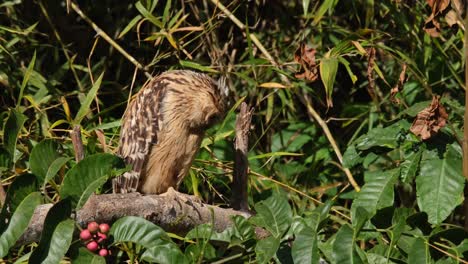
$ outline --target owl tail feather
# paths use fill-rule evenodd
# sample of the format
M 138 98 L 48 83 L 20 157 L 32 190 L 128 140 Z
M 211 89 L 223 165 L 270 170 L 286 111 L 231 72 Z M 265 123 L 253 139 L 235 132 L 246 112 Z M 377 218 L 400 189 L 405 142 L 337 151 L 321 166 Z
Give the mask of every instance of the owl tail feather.
M 113 193 L 127 193 L 136 192 L 138 187 L 139 179 L 139 173 L 134 171 L 129 171 L 120 176 L 113 179 L 112 183 L 113 189 Z

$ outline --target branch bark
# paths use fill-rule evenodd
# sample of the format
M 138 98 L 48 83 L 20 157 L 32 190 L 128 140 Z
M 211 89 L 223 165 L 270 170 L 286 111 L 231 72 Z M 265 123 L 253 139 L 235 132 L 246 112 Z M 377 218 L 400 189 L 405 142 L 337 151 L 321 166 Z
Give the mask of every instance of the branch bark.
M 236 134 L 234 145 L 235 151 L 235 159 L 233 176 L 232 191 L 231 205 L 235 210 L 239 210 L 247 212 L 249 211 L 248 202 L 248 168 L 249 168 L 247 155 L 248 151 L 248 136 L 253 112 L 253 108 L 249 109 L 246 103 L 244 101 L 240 107 L 240 113 L 237 115 L 235 128 Z
M 81 128 L 79 125 L 75 125 L 70 133 L 70 135 L 72 142 L 75 154 L 75 158 L 76 162 L 77 162 L 81 161 L 84 157 L 84 149 L 81 134 Z
M 137 193 L 129 193 L 127 194 L 114 194 L 92 195 L 82 209 L 80 209 L 74 216 L 76 221 L 80 226 L 84 227 L 91 221 L 111 223 L 124 216 L 138 216 L 144 218 L 161 227 L 168 232 L 174 233 L 183 236 L 195 226 L 206 223 L 212 223 L 214 228 L 218 233 L 233 225 L 231 217 L 235 215 L 241 215 L 249 218 L 249 213 L 242 212 L 210 205 L 200 203 L 189 198 L 185 201 L 168 196 L 152 195 L 144 195 Z M 43 228 L 45 217 L 53 204 L 46 204 L 37 207 L 28 227 L 21 238 L 18 240 L 18 244 L 26 244 L 39 241 Z M 256 233 L 259 238 L 269 236 L 268 232 L 262 229 L 257 229 Z

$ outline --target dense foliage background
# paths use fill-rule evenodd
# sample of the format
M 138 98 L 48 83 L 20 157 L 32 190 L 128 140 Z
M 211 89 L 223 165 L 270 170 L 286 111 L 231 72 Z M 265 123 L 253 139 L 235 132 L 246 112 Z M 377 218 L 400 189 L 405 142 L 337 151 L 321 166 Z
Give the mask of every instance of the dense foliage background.
M 318 263 L 320 259 L 330 263 L 468 263 L 468 239 L 462 227 L 466 217 L 462 208 L 464 184 L 461 146 L 464 106 L 463 21 L 458 17 L 460 1 L 387 0 L 379 1 L 298 0 L 292 1 L 271 0 L 227 1 L 205 0 L 141 1 L 77 1 L 8 0 L 0 3 L 0 112 L 2 146 L 0 153 L 1 181 L 8 193 L 0 217 L 0 254 L 6 262 L 57 262 L 61 260 L 104 262 L 104 258 L 89 253 L 73 235 L 78 226 L 70 217 L 70 212 L 81 207 L 91 192 L 111 193 L 109 178 L 122 172 L 124 165 L 113 154 L 118 144 L 120 120 L 129 99 L 148 81 L 148 77 L 170 69 L 190 69 L 228 77 L 231 110 L 222 123 L 209 130 L 196 160 L 181 189 L 202 198 L 207 203 L 229 206 L 230 188 L 234 155 L 232 145 L 236 108 L 242 100 L 255 108 L 250 139 L 249 202 L 258 214 L 249 220 L 237 217 L 235 226 L 222 233 L 211 232 L 211 225 L 203 225 L 183 237 L 177 237 L 142 219 L 122 218 L 112 226 L 111 261 L 178 263 L 189 262 L 245 262 Z M 38 244 L 15 246 L 15 242 L 25 230 L 35 206 L 42 203 L 59 204 L 46 224 L 48 232 Z M 409 131 L 418 113 L 430 106 L 434 95 L 441 96 L 439 105 L 431 111 L 441 128 L 424 141 Z M 81 126 L 86 158 L 76 165 L 69 133 L 75 124 Z M 252 232 L 255 225 L 267 229 L 272 235 L 259 241 Z M 140 227 L 129 232 L 127 226 Z

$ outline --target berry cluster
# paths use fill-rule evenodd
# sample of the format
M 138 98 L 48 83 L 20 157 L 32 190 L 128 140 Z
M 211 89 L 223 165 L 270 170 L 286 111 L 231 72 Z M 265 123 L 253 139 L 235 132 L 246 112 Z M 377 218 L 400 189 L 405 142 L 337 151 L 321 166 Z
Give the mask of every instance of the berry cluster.
M 110 228 L 108 224 L 104 223 L 98 225 L 98 223 L 94 222 L 89 222 L 87 228 L 88 229 L 83 229 L 80 234 L 80 238 L 90 252 L 97 252 L 101 256 L 105 257 L 110 253 L 106 246 L 107 233 L 108 233 Z

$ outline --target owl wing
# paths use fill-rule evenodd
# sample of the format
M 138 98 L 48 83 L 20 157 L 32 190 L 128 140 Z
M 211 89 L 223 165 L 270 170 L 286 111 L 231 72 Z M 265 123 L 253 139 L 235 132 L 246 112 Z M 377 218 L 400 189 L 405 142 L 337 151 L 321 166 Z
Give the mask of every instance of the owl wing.
M 137 94 L 135 99 L 130 103 L 122 119 L 122 125 L 120 135 L 120 142 L 118 151 L 118 155 L 122 157 L 126 163 L 132 166 L 132 170 L 127 172 L 113 180 L 113 189 L 114 193 L 125 193 L 137 191 L 139 180 L 152 146 L 156 144 L 158 139 L 159 123 L 159 111 L 161 103 L 165 90 L 164 84 L 156 79 L 145 87 Z

